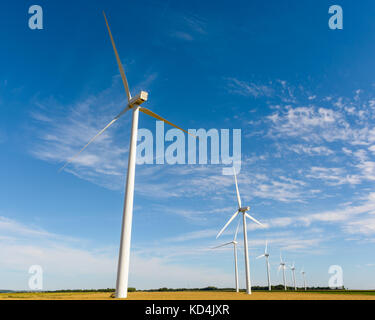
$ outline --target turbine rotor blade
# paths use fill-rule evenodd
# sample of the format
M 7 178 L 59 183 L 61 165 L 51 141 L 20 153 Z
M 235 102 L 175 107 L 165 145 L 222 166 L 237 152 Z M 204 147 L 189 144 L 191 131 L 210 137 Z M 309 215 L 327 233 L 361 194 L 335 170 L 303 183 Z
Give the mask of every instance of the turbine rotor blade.
M 239 220 L 236 230 L 234 238 L 234 241 L 236 241 L 237 235 L 238 233 L 241 220 Z
M 60 172 L 70 163 L 83 151 L 98 137 L 114 123 L 125 113 L 129 110 L 129 107 L 127 107 L 122 111 L 110 122 L 100 131 L 92 138 L 90 140 L 83 148 L 66 162 L 63 167 L 60 168 L 59 171 Z
M 217 238 L 222 234 L 227 227 L 233 220 L 238 214 L 240 212 L 237 210 L 234 214 L 227 222 L 225 225 L 220 231 L 216 237 Z
M 152 111 L 146 108 L 142 107 L 140 107 L 139 110 L 140 111 L 148 115 L 166 123 L 178 129 L 183 131 L 183 132 L 187 133 L 196 138 L 196 136 L 181 128 L 158 115 Z
M 245 213 L 245 216 L 250 219 L 254 221 L 256 223 L 263 227 L 264 227 L 264 225 L 254 218 L 247 213 Z
M 122 64 L 117 51 L 113 37 L 104 11 L 103 10 L 103 14 L 105 19 L 106 24 L 110 37 L 115 54 L 117 62 L 120 72 L 123 83 L 127 96 L 128 102 L 130 101 L 131 97 L 127 80 Z
M 238 205 L 240 209 L 242 207 L 241 202 L 239 191 L 238 186 L 237 179 L 235 171 L 235 170 L 233 167 L 235 182 L 236 190 Z
M 213 249 L 219 248 L 225 246 L 226 246 L 233 243 L 234 242 L 227 242 L 229 243 L 225 243 L 221 245 L 211 248 Z
M 263 253 L 262 255 L 261 255 L 255 258 L 257 259 L 261 258 L 265 256 Z

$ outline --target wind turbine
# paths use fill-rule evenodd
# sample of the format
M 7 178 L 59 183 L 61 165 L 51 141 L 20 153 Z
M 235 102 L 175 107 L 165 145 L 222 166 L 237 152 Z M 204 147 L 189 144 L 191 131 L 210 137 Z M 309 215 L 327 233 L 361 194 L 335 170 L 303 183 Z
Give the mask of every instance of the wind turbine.
M 305 275 L 306 271 L 305 273 L 304 268 L 302 268 L 301 273 L 303 277 L 304 285 L 304 290 L 306 291 L 307 290 L 306 281 Z
M 264 257 L 265 257 L 266 261 L 267 273 L 268 286 L 270 292 L 271 291 L 271 287 L 270 274 L 269 255 L 269 254 L 267 250 L 268 246 L 268 242 L 266 241 L 265 249 L 264 254 L 261 255 L 256 258 L 257 259 Z
M 280 264 L 278 270 L 279 273 L 280 269 L 283 269 L 283 280 L 285 292 L 287 289 L 286 282 L 285 271 L 286 265 L 282 258 L 281 251 L 280 254 Z
M 295 273 L 295 264 L 293 261 L 293 263 L 290 267 L 292 273 L 293 283 L 294 288 L 297 292 L 296 282 Z
M 124 203 L 121 237 L 119 253 L 116 289 L 116 298 L 127 298 L 129 263 L 131 235 L 133 207 L 136 154 L 137 137 L 138 125 L 139 111 L 168 124 L 189 134 L 187 131 L 173 124 L 150 110 L 139 106 L 148 100 L 148 93 L 144 91 L 140 91 L 140 93 L 134 97 L 131 96 L 126 76 L 117 51 L 109 25 L 105 13 L 103 12 L 104 17 L 110 38 L 117 62 L 127 97 L 127 106 L 110 122 L 100 131 L 76 154 L 66 162 L 60 170 L 62 170 L 71 162 L 98 137 L 129 110 L 133 110 L 128 164 Z
M 234 238 L 231 242 L 225 243 L 216 247 L 212 248 L 213 249 L 214 249 L 226 246 L 232 244 L 233 244 L 234 252 L 235 271 L 235 278 L 236 292 L 239 292 L 239 285 L 238 276 L 237 257 L 237 246 L 238 242 L 236 240 L 241 220 L 239 220 L 235 233 Z
M 236 218 L 238 214 L 242 213 L 243 219 L 243 224 L 244 246 L 245 260 L 246 282 L 246 290 L 247 294 L 251 294 L 251 283 L 250 276 L 249 261 L 248 252 L 247 233 L 247 229 L 246 218 L 250 219 L 261 226 L 263 226 L 262 224 L 253 217 L 246 212 L 250 210 L 250 206 L 242 207 L 241 202 L 240 196 L 238 188 L 237 180 L 235 170 L 234 172 L 234 176 L 237 196 L 238 208 L 236 212 L 233 215 L 227 222 L 225 225 L 218 234 L 216 238 L 218 238 L 224 231 L 232 221 Z

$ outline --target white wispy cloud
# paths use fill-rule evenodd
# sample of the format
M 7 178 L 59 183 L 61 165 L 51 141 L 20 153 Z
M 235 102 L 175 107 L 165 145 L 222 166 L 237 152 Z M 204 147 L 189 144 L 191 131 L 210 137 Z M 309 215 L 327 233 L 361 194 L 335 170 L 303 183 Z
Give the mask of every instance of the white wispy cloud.
M 56 164 L 58 170 L 68 159 L 74 155 L 124 108 L 126 103 L 122 86 L 119 77 L 115 75 L 111 86 L 96 95 L 89 96 L 67 106 L 61 106 L 54 98 L 35 102 L 35 108 L 29 113 L 35 124 L 33 132 L 36 138 L 30 148 L 30 154 L 39 159 Z M 98 138 L 65 169 L 80 178 L 81 178 L 111 189 L 122 190 L 126 169 L 131 116 L 125 116 L 115 123 Z M 157 73 L 150 73 L 142 83 L 135 86 L 149 87 L 157 77 Z
M 178 39 L 190 42 L 196 40 L 201 37 L 207 35 L 207 25 L 204 19 L 197 15 L 182 15 L 176 12 L 171 18 L 173 25 L 174 32 L 170 33 L 171 36 Z
M 358 168 L 362 171 L 363 175 L 364 178 L 370 180 L 375 180 L 375 162 L 373 161 L 363 161 L 357 165 L 357 169 Z
M 0 217 L 0 229 L 3 236 L 0 239 L 0 258 L 2 262 L 0 267 L 2 275 L 7 275 L 10 271 L 13 276 L 3 280 L 2 286 L 11 289 L 28 289 L 28 271 L 30 266 L 35 265 L 40 265 L 43 269 L 44 275 L 48 281 L 44 280 L 45 288 L 49 289 L 58 288 L 64 288 L 83 287 L 90 288 L 89 284 L 91 280 L 91 286 L 100 285 L 105 281 L 112 279 L 115 271 L 115 261 L 113 252 L 99 248 L 90 250 L 83 247 L 88 243 L 87 239 L 72 238 L 65 235 L 52 233 L 39 227 L 27 225 L 6 217 Z M 82 279 L 77 281 L 77 277 Z
M 230 93 L 237 94 L 244 96 L 251 96 L 256 97 L 267 96 L 271 96 L 274 92 L 271 86 L 267 85 L 261 85 L 249 82 L 239 80 L 235 78 L 226 78 L 227 84 L 227 89 Z
M 185 32 L 180 31 L 176 31 L 171 35 L 173 36 L 180 39 L 188 41 L 193 41 L 193 36 Z
M 313 213 L 306 212 L 299 215 L 276 218 L 264 221 L 264 225 L 268 228 L 303 227 L 309 227 L 314 223 L 318 222 L 328 224 L 339 223 L 343 230 L 345 232 L 361 234 L 369 234 L 373 233 L 373 216 L 375 213 L 375 193 L 369 193 L 362 201 L 362 203 L 358 205 L 354 205 L 350 202 L 346 204 L 343 204 L 336 209 Z M 254 225 L 253 229 L 258 229 L 260 228 Z M 368 227 L 365 226 L 368 221 Z
M 340 185 L 348 183 L 349 184 L 358 184 L 361 182 L 361 178 L 359 175 L 351 174 L 347 174 L 343 168 L 336 168 L 316 167 L 311 167 L 310 172 L 306 176 L 307 178 L 318 179 L 323 180 L 326 184 L 335 186 L 336 185 Z
M 354 234 L 373 235 L 375 234 L 375 217 L 371 217 L 363 219 L 348 222 L 346 226 L 345 224 L 344 230 L 348 233 Z
M 269 135 L 278 137 L 282 136 L 299 137 L 304 140 L 313 142 L 321 140 L 322 129 L 332 132 L 332 126 L 340 120 L 341 116 L 340 114 L 332 110 L 320 107 L 319 108 L 309 107 L 294 107 L 287 106 L 285 111 L 283 113 L 277 112 L 267 118 L 273 123 Z M 326 135 L 327 139 L 333 139 L 334 137 Z
M 307 154 L 312 156 L 315 155 L 325 155 L 325 156 L 334 154 L 334 151 L 325 146 L 311 146 L 299 144 L 295 144 L 297 145 L 292 145 L 288 148 L 292 151 L 298 154 Z
M 0 255 L 1 263 L 0 270 L 3 276 L 2 288 L 17 290 L 27 290 L 29 277 L 28 270 L 31 265 L 39 265 L 43 268 L 44 282 L 44 289 L 100 288 L 115 287 L 117 256 L 118 250 L 117 246 L 97 247 L 93 249 L 84 248 L 80 243 L 87 243 L 87 239 L 71 239 L 66 236 L 52 233 L 35 226 L 29 226 L 2 216 L 0 222 L 0 228 L 2 235 L 0 239 Z M 130 285 L 145 289 L 163 287 L 187 287 L 186 283 L 182 279 L 181 275 L 184 275 L 183 279 L 189 279 L 190 284 L 199 287 L 207 285 L 218 285 L 229 286 L 232 276 L 222 271 L 211 267 L 201 266 L 192 266 L 188 264 L 173 262 L 173 258 L 177 256 L 179 251 L 183 255 L 202 255 L 208 248 L 196 248 L 186 247 L 186 251 L 179 247 L 161 247 L 159 251 L 147 251 L 148 245 L 144 249 L 136 245 L 131 255 L 131 265 L 129 277 Z M 6 276 L 11 273 L 11 277 Z

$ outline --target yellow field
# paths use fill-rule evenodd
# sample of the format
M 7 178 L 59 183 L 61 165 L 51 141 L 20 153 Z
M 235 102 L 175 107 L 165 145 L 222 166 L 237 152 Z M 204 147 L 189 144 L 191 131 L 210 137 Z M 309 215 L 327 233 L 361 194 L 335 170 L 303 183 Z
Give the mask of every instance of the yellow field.
M 253 292 L 252 296 L 244 293 L 222 292 L 184 291 L 186 292 L 130 292 L 126 300 L 375 300 L 375 295 L 355 293 L 346 294 L 336 293 L 287 292 Z M 58 293 L 50 292 L 48 293 L 0 293 L 0 300 L 110 300 L 116 300 L 110 297 L 111 293 L 96 292 Z

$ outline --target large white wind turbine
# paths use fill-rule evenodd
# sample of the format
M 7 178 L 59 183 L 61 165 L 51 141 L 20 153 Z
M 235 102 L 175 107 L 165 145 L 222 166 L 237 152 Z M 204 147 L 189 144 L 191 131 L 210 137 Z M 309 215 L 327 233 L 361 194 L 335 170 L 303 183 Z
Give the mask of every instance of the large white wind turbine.
M 253 217 L 246 212 L 250 210 L 250 206 L 242 207 L 241 202 L 240 196 L 238 188 L 237 180 L 235 170 L 234 172 L 235 184 L 236 188 L 238 207 L 237 211 L 232 216 L 218 234 L 216 238 L 218 238 L 224 231 L 232 221 L 236 218 L 238 214 L 242 213 L 243 219 L 243 228 L 244 244 L 245 262 L 246 284 L 246 288 L 247 294 L 251 294 L 251 283 L 250 276 L 249 261 L 248 252 L 247 233 L 247 229 L 246 218 L 248 218 L 260 225 L 263 226 L 262 224 Z
M 258 259 L 264 257 L 265 257 L 266 261 L 267 274 L 267 278 L 269 291 L 271 291 L 271 287 L 270 272 L 269 258 L 269 254 L 267 250 L 268 248 L 268 242 L 266 241 L 264 254 L 261 255 L 256 258 Z
M 295 271 L 295 264 L 293 261 L 293 263 L 290 267 L 292 273 L 293 283 L 294 289 L 297 290 L 296 284 Z
M 235 233 L 233 241 L 217 246 L 211 249 L 214 249 L 226 246 L 232 244 L 233 244 L 234 252 L 234 259 L 235 265 L 234 263 L 235 269 L 235 282 L 236 292 L 239 292 L 239 284 L 238 275 L 237 256 L 237 246 L 238 242 L 236 241 L 239 227 L 240 225 L 240 221 L 242 220 L 239 220 Z
M 307 290 L 306 281 L 305 275 L 306 273 L 304 270 L 304 268 L 302 268 L 301 273 L 303 277 L 304 287 L 305 292 Z
M 286 265 L 282 258 L 281 251 L 280 254 L 280 262 L 278 270 L 279 273 L 280 269 L 284 270 L 283 271 L 283 279 L 284 289 L 287 290 L 286 281 L 285 271 Z
M 60 170 L 62 170 L 71 162 L 98 137 L 107 129 L 129 110 L 133 110 L 130 143 L 126 184 L 122 225 L 121 238 L 119 254 L 116 290 L 116 298 L 127 298 L 129 266 L 130 247 L 132 222 L 133 207 L 136 152 L 138 123 L 139 111 L 166 123 L 187 133 L 187 131 L 177 126 L 146 108 L 140 107 L 140 105 L 147 101 L 148 93 L 144 91 L 140 91 L 140 93 L 134 97 L 131 96 L 126 76 L 117 51 L 108 22 L 104 12 L 103 13 L 106 24 L 117 62 L 127 97 L 127 104 L 123 110 L 88 142 L 78 153 L 68 160 Z

